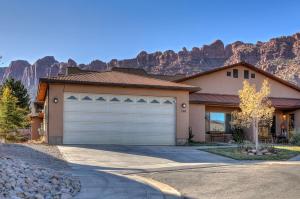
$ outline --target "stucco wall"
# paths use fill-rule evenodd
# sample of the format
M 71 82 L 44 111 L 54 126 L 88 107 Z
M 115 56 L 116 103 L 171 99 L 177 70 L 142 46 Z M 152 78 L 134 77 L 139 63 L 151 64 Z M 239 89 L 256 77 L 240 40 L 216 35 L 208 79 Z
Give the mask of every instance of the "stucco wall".
M 49 144 L 62 144 L 63 136 L 63 96 L 64 92 L 94 93 L 110 94 L 127 95 L 157 96 L 160 97 L 172 97 L 176 98 L 176 144 L 184 144 L 188 138 L 189 116 L 189 91 L 179 91 L 156 89 L 132 88 L 113 87 L 93 86 L 86 85 L 50 84 L 49 87 Z M 57 104 L 53 103 L 53 98 L 58 98 L 59 102 Z M 187 106 L 185 109 L 180 106 L 184 102 Z
M 189 119 L 189 124 L 192 129 L 192 130 L 193 136 L 194 134 L 193 140 L 199 142 L 204 142 L 205 140 L 205 105 L 195 104 L 190 104 Z
M 238 95 L 238 91 L 242 89 L 244 78 L 244 70 L 249 70 L 249 77 L 248 81 L 252 84 L 256 84 L 259 90 L 263 81 L 266 77 L 260 73 L 253 71 L 243 66 L 240 66 L 229 69 L 220 71 L 205 75 L 192 79 L 181 82 L 182 83 L 200 87 L 201 89 L 200 93 L 208 93 L 221 94 L 234 95 Z M 271 87 L 271 92 L 270 97 L 294 98 L 300 98 L 300 92 L 272 79 L 269 80 Z M 239 74 L 237 78 L 233 78 L 232 75 L 229 78 L 227 75 L 227 71 L 231 71 L 231 73 L 233 69 L 238 69 Z M 251 78 L 251 73 L 255 73 L 255 79 Z

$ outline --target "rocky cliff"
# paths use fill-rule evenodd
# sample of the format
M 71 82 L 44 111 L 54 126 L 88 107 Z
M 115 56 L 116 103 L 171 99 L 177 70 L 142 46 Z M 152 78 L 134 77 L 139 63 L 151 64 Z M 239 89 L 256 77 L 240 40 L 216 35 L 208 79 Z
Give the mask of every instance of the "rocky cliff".
M 170 75 L 179 73 L 192 74 L 197 72 L 209 70 L 218 67 L 241 61 L 244 61 L 254 65 L 293 83 L 300 85 L 300 32 L 290 36 L 285 36 L 271 39 L 266 42 L 262 42 L 258 41 L 256 44 L 246 43 L 239 41 L 224 46 L 224 44 L 221 40 L 217 40 L 211 44 L 200 47 L 195 47 L 189 50 L 184 47 L 181 51 L 177 52 L 170 50 L 163 52 L 158 51 L 153 53 L 148 53 L 144 51 L 140 52 L 135 58 L 122 60 L 118 60 L 114 59 L 107 63 L 99 60 L 95 60 L 88 64 L 77 64 L 74 60 L 70 59 L 66 62 L 59 62 L 52 56 L 47 56 L 38 60 L 33 65 L 24 60 L 20 60 L 12 61 L 8 67 L 0 68 L 0 81 L 3 82 L 6 78 L 11 77 L 22 81 L 26 86 L 33 97 L 35 94 L 39 77 L 52 76 L 59 74 L 64 74 L 67 66 L 77 66 L 81 69 L 103 71 L 108 70 L 114 67 L 123 67 L 142 68 L 150 73 L 161 74 L 166 74 Z

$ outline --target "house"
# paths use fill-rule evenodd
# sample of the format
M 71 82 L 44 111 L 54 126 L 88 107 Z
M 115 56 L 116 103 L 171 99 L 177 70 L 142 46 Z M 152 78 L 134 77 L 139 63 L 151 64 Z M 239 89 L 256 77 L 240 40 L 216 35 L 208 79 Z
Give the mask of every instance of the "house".
M 231 112 L 238 109 L 239 103 L 238 91 L 242 88 L 244 79 L 256 85 L 259 90 L 264 79 L 268 79 L 270 84 L 271 90 L 270 99 L 276 110 L 273 119 L 272 127 L 260 127 L 259 132 L 259 137 L 267 139 L 274 135 L 285 135 L 288 137 L 295 129 L 300 128 L 300 88 L 295 85 L 281 79 L 252 65 L 243 62 L 196 74 L 176 81 L 176 82 L 201 87 L 201 90 L 190 94 L 189 99 L 190 104 L 189 111 L 189 123 L 195 136 L 194 140 L 203 142 L 212 140 L 213 133 L 221 131 L 227 140 L 231 139 L 232 131 L 230 126 Z M 247 139 L 253 140 L 251 128 L 244 129 Z
M 231 112 L 238 109 L 239 103 L 238 91 L 242 88 L 243 81 L 246 80 L 260 88 L 264 79 L 268 78 L 271 86 L 271 101 L 276 110 L 272 127 L 261 127 L 259 131 L 262 138 L 267 138 L 274 134 L 287 136 L 295 129 L 300 127 L 300 89 L 296 86 L 249 64 L 242 62 L 239 63 L 196 74 L 188 77 L 167 78 L 174 82 L 168 81 L 161 78 L 148 75 L 142 71 L 119 69 L 106 72 L 86 72 L 75 70 L 76 72 L 67 75 L 40 79 L 36 100 L 38 104 L 43 104 L 43 119 L 42 126 L 48 143 L 53 144 L 113 144 L 136 145 L 178 145 L 186 143 L 189 135 L 189 126 L 194 136 L 194 140 L 204 142 L 213 140 L 226 141 L 230 140 L 232 136 L 232 131 L 230 126 Z M 248 139 L 252 139 L 251 129 L 244 129 Z
M 42 124 L 48 144 L 112 144 L 135 145 L 172 145 L 185 143 L 188 135 L 189 117 L 189 94 L 200 89 L 197 87 L 148 77 L 139 75 L 116 71 L 110 71 L 106 72 L 90 72 L 70 74 L 63 76 L 44 78 L 40 78 L 36 101 L 43 104 L 43 122 Z

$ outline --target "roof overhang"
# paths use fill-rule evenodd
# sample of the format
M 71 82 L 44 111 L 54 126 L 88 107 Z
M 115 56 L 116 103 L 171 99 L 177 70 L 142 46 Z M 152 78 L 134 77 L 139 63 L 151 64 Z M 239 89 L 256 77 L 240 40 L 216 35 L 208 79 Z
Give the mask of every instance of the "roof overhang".
M 224 95 L 218 94 L 198 93 L 194 93 L 190 95 L 190 104 L 203 104 L 209 106 L 216 106 L 229 107 L 238 108 L 239 106 L 239 96 L 235 95 Z M 282 98 L 270 97 L 271 102 L 273 107 L 279 110 L 291 110 L 300 109 L 300 99 L 290 98 Z
M 133 88 L 138 88 L 153 89 L 172 90 L 183 91 L 187 91 L 190 93 L 196 92 L 202 90 L 198 87 L 192 86 L 183 86 L 185 87 L 179 86 L 164 86 L 160 85 L 134 84 L 113 83 L 98 82 L 82 81 L 62 80 L 44 78 L 40 78 L 37 95 L 36 100 L 39 101 L 44 101 L 46 96 L 47 90 L 49 86 L 49 84 L 69 84 L 82 85 L 103 86 L 112 87 Z

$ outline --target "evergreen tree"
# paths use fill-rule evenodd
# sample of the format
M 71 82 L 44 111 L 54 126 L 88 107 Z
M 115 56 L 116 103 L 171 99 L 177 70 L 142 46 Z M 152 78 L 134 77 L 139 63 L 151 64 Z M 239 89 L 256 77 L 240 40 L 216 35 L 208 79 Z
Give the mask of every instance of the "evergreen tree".
M 27 90 L 20 80 L 17 81 L 12 78 L 7 78 L 9 79 L 6 79 L 2 86 L 0 90 L 0 95 L 4 94 L 3 93 L 3 89 L 7 87 L 11 90 L 12 94 L 12 95 L 16 97 L 18 101 L 17 102 L 17 106 L 23 109 L 25 109 L 29 114 L 30 106 L 30 98 Z
M 8 132 L 17 130 L 18 128 L 22 128 L 26 126 L 28 123 L 26 116 L 26 110 L 17 106 L 18 101 L 17 98 L 13 95 L 11 89 L 8 87 L 4 87 L 3 90 L 0 103 L 0 129 L 1 133 L 7 134 Z

